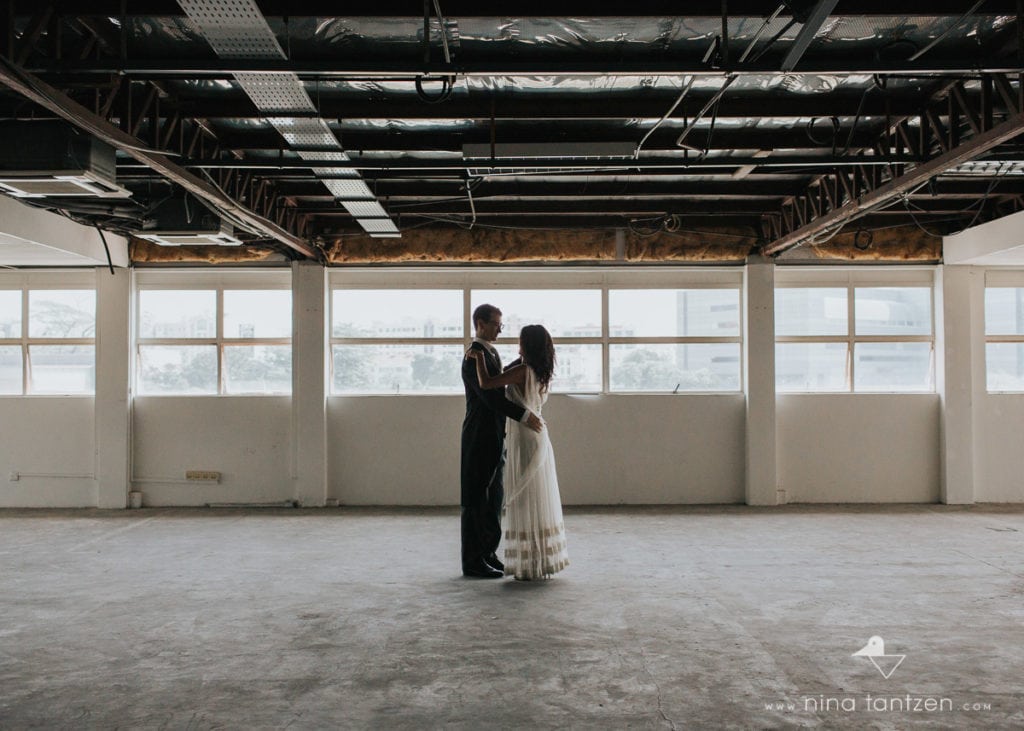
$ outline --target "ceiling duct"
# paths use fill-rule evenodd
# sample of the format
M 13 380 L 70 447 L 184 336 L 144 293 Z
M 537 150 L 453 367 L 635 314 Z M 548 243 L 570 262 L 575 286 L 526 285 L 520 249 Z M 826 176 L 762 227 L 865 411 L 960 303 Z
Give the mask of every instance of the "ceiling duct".
M 468 143 L 463 145 L 462 150 L 464 159 L 505 159 L 509 158 L 522 159 L 540 158 L 547 159 L 604 159 L 608 158 L 631 159 L 636 147 L 635 142 L 621 142 L 495 143 Z
M 134 234 L 138 238 L 144 239 L 163 246 L 201 245 L 234 246 L 241 245 L 241 241 L 233 235 L 233 227 L 197 201 L 187 196 L 165 200 L 151 214 L 152 224 L 145 229 Z
M 124 198 L 132 196 L 129 191 L 116 185 L 115 149 L 89 135 L 80 132 L 72 126 L 62 122 L 18 122 L 0 123 L 0 191 L 19 198 L 73 197 Z
M 293 73 L 252 72 L 235 74 L 235 80 L 261 112 L 266 113 L 271 124 L 291 146 L 302 149 L 297 153 L 301 159 L 349 161 L 350 159 L 323 118 L 309 116 L 318 112 L 298 76 Z M 286 60 L 286 56 L 263 15 L 253 0 L 179 0 L 179 4 L 220 58 L 255 60 Z M 313 168 L 315 175 L 348 175 L 350 179 L 322 181 L 335 198 L 353 215 L 364 230 L 374 237 L 400 237 L 399 230 L 356 171 L 346 168 Z M 380 214 L 361 218 L 348 207 L 350 202 L 375 202 Z

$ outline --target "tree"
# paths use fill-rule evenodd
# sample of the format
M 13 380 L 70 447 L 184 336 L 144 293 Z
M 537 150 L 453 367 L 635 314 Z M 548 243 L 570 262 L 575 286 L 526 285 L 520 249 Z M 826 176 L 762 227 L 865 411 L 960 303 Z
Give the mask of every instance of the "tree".
M 614 387 L 626 390 L 674 390 L 679 381 L 677 370 L 674 365 L 654 351 L 638 348 L 629 353 L 613 371 Z

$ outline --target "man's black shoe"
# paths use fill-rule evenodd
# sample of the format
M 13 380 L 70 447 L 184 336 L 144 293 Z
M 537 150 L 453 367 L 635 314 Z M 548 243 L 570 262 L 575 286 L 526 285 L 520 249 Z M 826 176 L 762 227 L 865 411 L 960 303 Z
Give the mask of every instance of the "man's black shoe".
M 486 563 L 490 566 L 504 573 L 505 566 L 498 558 L 494 552 L 485 558 Z
M 503 572 L 488 565 L 487 563 L 481 562 L 481 563 L 463 568 L 463 575 L 467 577 L 478 578 L 485 578 L 490 579 L 503 577 Z

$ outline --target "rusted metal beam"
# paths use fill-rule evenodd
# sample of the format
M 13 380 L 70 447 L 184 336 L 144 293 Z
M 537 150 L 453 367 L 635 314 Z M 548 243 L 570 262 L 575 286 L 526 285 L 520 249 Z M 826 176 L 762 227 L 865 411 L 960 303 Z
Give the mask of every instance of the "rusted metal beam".
M 157 151 L 150 150 L 139 140 L 116 127 L 52 87 L 5 62 L 0 62 L 0 83 L 112 145 L 208 203 L 221 212 L 240 221 L 257 232 L 275 239 L 308 257 L 317 258 L 317 253 L 306 241 L 258 215 Z
M 868 213 L 873 209 L 890 202 L 907 191 L 925 183 L 931 178 L 952 167 L 967 162 L 1024 132 L 1024 114 L 1019 112 L 991 129 L 976 135 L 954 149 L 920 165 L 843 206 L 807 223 L 763 247 L 764 255 L 777 255 L 804 242 L 817 234 L 843 225 Z

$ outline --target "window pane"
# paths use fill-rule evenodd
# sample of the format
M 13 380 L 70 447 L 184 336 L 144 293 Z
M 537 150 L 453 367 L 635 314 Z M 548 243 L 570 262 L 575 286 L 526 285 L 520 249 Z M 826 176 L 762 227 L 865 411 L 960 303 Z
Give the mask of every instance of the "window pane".
M 375 338 L 463 338 L 463 296 L 461 290 L 335 290 L 333 294 L 333 318 L 332 333 L 334 337 Z
M 860 335 L 928 335 L 932 333 L 931 320 L 931 289 L 922 287 L 891 287 L 887 288 L 855 288 L 855 334 Z
M 21 338 L 21 314 L 22 294 L 21 290 L 0 290 L 0 338 Z
M 29 347 L 30 377 L 30 392 L 36 394 L 90 394 L 94 392 L 95 374 L 95 350 L 93 345 L 34 345 Z
M 202 338 L 211 339 L 216 337 L 216 292 L 212 290 L 142 290 L 139 294 L 140 310 L 139 314 L 140 330 L 140 338 Z
M 599 392 L 601 388 L 601 346 L 597 344 L 555 344 L 556 356 L 555 372 L 550 385 L 551 393 L 562 392 Z M 510 344 L 502 344 L 497 346 L 503 364 L 507 364 L 518 358 L 518 345 Z
M 22 394 L 22 350 L 20 346 L 0 346 L 0 394 Z
M 610 389 L 616 391 L 740 391 L 740 345 L 736 343 L 716 344 L 680 344 L 610 345 Z
M 225 346 L 225 392 L 233 394 L 290 393 L 292 384 L 291 355 L 291 346 Z
M 854 351 L 854 391 L 927 391 L 932 390 L 931 343 L 897 343 L 856 343 Z
M 471 306 L 473 310 L 481 304 L 488 303 L 498 307 L 503 313 L 504 330 L 501 336 L 503 340 L 517 341 L 521 327 L 530 324 L 543 324 L 554 338 L 565 337 L 592 337 L 597 338 L 601 336 L 601 290 L 474 290 L 471 294 Z
M 993 335 L 1024 335 L 1024 288 L 985 288 L 985 333 Z
M 987 343 L 986 348 L 986 365 L 987 387 L 988 391 L 1024 391 L 1024 343 Z
M 333 369 L 332 392 L 341 394 L 462 393 L 461 367 L 465 352 L 462 345 L 416 345 L 382 344 L 378 345 L 336 345 L 332 347 Z
M 776 387 L 779 391 L 800 392 L 831 392 L 848 390 L 847 367 L 847 343 L 780 343 L 776 345 Z
M 612 337 L 631 337 L 739 336 L 740 329 L 739 291 L 735 289 L 702 289 L 648 290 L 609 290 L 609 332 Z
M 217 348 L 211 344 L 202 346 L 139 346 L 139 392 L 143 395 L 184 394 L 217 394 Z
M 253 291 L 225 290 L 223 294 L 224 318 L 223 338 L 291 338 L 292 329 L 291 291 L 286 290 L 259 290 Z
M 848 331 L 847 288 L 780 288 L 775 290 L 775 320 L 776 336 L 803 336 L 846 335 Z
M 96 296 L 94 290 L 34 290 L 29 292 L 29 336 L 36 338 L 93 338 L 95 334 L 95 318 Z

